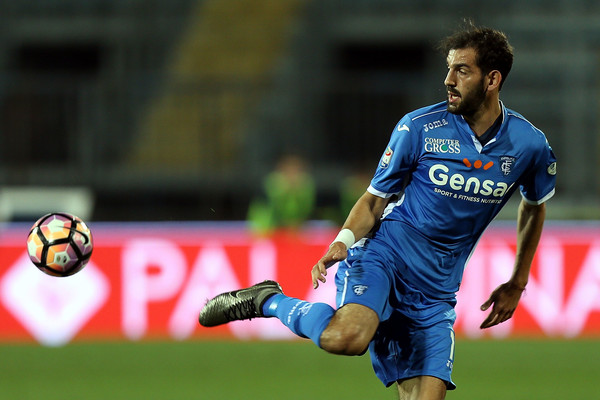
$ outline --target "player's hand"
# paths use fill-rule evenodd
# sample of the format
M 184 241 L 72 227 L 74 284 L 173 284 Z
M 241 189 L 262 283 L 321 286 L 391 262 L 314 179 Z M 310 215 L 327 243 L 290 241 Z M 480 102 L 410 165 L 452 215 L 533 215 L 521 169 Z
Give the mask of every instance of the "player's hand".
M 327 252 L 317 263 L 312 269 L 311 272 L 313 287 L 316 290 L 319 286 L 319 281 L 325 284 L 327 273 L 327 268 L 342 260 L 344 260 L 347 256 L 347 249 L 345 244 L 341 242 L 332 243 Z
M 492 310 L 480 327 L 482 330 L 499 324 L 511 318 L 512 317 L 522 295 L 523 289 L 513 285 L 509 282 L 508 282 L 501 285 L 493 291 L 489 298 L 481 307 L 481 311 L 486 311 L 493 305 Z

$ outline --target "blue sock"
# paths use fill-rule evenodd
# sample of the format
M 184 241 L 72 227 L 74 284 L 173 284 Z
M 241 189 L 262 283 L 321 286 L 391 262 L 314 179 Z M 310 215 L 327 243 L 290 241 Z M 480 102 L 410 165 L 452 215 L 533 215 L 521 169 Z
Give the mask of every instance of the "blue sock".
M 335 310 L 327 304 L 323 303 L 311 303 L 280 294 L 277 294 L 267 299 L 263 306 L 263 315 L 270 317 L 276 317 L 294 333 L 301 337 L 308 338 L 320 347 L 320 336 L 327 326 L 334 314 Z

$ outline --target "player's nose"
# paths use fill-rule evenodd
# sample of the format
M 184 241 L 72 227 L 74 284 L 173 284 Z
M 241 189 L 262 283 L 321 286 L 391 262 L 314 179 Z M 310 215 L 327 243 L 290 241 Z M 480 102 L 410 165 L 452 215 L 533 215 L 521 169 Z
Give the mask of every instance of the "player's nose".
M 449 70 L 444 80 L 444 85 L 447 87 L 452 87 L 456 86 L 455 76 L 451 69 Z

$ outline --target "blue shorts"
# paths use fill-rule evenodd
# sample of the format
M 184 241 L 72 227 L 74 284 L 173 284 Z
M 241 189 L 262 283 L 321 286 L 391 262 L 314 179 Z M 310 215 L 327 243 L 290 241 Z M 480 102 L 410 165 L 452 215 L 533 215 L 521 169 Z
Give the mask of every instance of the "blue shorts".
M 370 354 L 374 370 L 378 378 L 388 387 L 397 381 L 420 376 L 432 376 L 443 380 L 449 390 L 456 388 L 450 377 L 454 360 L 454 333 L 453 326 L 456 316 L 454 309 L 455 302 L 431 299 L 405 282 L 398 272 L 407 266 L 400 260 L 393 256 L 381 246 L 374 246 L 370 243 L 364 247 L 356 247 L 350 250 L 348 258 L 344 261 L 339 263 L 336 278 L 337 293 L 336 298 L 338 308 L 349 303 L 361 304 L 374 310 L 379 316 L 380 324 L 369 346 Z

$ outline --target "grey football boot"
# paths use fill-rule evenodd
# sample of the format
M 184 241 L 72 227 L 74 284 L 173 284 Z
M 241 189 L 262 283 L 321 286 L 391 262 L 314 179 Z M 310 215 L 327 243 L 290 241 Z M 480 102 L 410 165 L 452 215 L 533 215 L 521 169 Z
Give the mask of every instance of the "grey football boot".
M 212 327 L 238 320 L 244 320 L 261 317 L 265 317 L 262 311 L 262 307 L 266 300 L 273 295 L 283 293 L 279 284 L 274 281 L 268 280 L 243 289 L 237 290 L 220 294 L 208 301 L 199 314 L 199 323 L 203 326 L 208 327 Z

